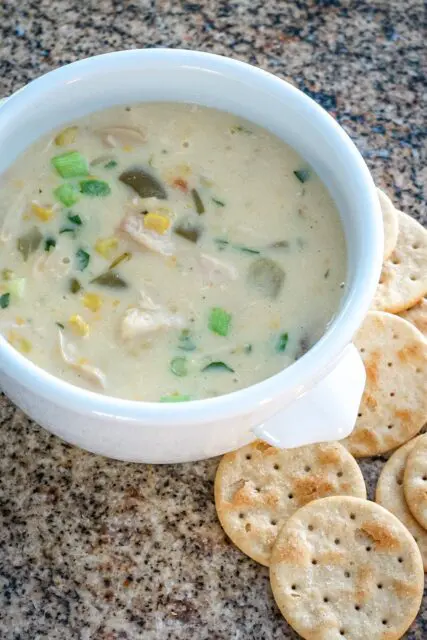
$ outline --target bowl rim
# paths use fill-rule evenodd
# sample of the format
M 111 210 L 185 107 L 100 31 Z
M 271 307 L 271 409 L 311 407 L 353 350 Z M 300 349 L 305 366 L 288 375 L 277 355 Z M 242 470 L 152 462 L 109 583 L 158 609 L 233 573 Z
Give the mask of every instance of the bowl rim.
M 166 403 L 122 399 L 88 390 L 61 379 L 41 368 L 15 350 L 0 333 L 0 368 L 11 378 L 37 395 L 60 406 L 81 414 L 89 413 L 110 418 L 127 420 L 159 426 L 168 425 L 172 421 L 178 425 L 201 422 L 213 422 L 226 417 L 251 414 L 257 407 L 270 404 L 287 395 L 291 388 L 296 396 L 302 395 L 331 370 L 361 324 L 370 306 L 377 284 L 382 262 L 383 227 L 381 213 L 374 183 L 367 166 L 353 142 L 337 122 L 311 98 L 285 80 L 250 64 L 227 57 L 205 52 L 183 49 L 153 48 L 117 51 L 82 59 L 49 72 L 33 81 L 15 93 L 2 104 L 0 117 L 12 118 L 16 102 L 36 97 L 52 86 L 52 82 L 69 83 L 80 76 L 91 73 L 96 67 L 119 66 L 133 60 L 145 65 L 186 66 L 252 80 L 259 87 L 276 95 L 285 93 L 310 109 L 320 125 L 327 130 L 342 153 L 343 161 L 350 162 L 356 180 L 363 184 L 364 190 L 361 196 L 366 217 L 364 221 L 368 240 L 355 284 L 342 307 L 321 339 L 301 358 L 289 367 L 258 383 L 217 397 L 186 402 Z

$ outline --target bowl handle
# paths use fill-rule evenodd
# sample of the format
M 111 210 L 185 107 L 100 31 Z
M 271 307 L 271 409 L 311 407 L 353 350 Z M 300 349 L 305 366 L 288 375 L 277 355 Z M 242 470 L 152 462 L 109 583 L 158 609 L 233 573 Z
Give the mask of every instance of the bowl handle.
M 257 437 L 275 446 L 282 448 L 293 448 L 312 443 L 342 439 L 349 435 L 354 427 L 366 379 L 365 369 L 359 353 L 354 345 L 350 344 L 346 347 L 334 369 L 314 387 L 302 395 L 266 422 L 253 428 L 253 431 Z

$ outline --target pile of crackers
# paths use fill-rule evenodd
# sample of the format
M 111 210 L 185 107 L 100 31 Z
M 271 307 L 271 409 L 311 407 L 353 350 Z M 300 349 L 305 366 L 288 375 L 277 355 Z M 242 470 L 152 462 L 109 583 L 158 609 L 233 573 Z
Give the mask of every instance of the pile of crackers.
M 418 435 L 427 419 L 427 231 L 413 219 L 395 208 L 387 196 L 378 191 L 384 220 L 385 246 L 384 264 L 373 307 L 354 340 L 366 367 L 367 380 L 354 432 L 342 442 L 324 443 L 282 451 L 259 440 L 222 457 L 215 479 L 215 500 L 218 517 L 227 535 L 247 555 L 270 569 L 270 581 L 275 600 L 288 623 L 306 640 L 393 640 L 401 638 L 418 613 L 422 599 L 427 558 L 427 435 Z M 396 449 L 386 463 L 379 478 L 374 502 L 366 499 L 366 486 L 356 458 L 379 455 Z M 297 430 L 300 425 L 286 425 Z

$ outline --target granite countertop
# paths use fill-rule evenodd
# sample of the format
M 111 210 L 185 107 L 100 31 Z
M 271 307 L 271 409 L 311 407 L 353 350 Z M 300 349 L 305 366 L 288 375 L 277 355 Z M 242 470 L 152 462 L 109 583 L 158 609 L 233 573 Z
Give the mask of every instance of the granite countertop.
M 122 639 L 268 640 L 297 638 L 279 614 L 269 589 L 268 571 L 241 554 L 227 540 L 216 519 L 213 503 L 213 481 L 217 460 L 177 466 L 146 466 L 106 460 L 70 447 L 37 427 L 0 394 L 0 637 L 7 639 L 115 640 Z M 309 94 L 338 119 L 362 151 L 378 185 L 386 189 L 402 209 L 427 222 L 425 202 L 427 178 L 425 122 L 426 63 L 422 25 L 425 17 L 423 0 L 204 0 L 189 2 L 174 0 L 54 0 L 4 0 L 0 6 L 0 97 L 6 96 L 37 76 L 78 58 L 122 48 L 169 46 L 213 51 L 247 61 L 284 77 Z M 427 599 L 423 611 L 406 637 L 419 640 L 427 635 Z M 371 495 L 383 458 L 362 462 Z

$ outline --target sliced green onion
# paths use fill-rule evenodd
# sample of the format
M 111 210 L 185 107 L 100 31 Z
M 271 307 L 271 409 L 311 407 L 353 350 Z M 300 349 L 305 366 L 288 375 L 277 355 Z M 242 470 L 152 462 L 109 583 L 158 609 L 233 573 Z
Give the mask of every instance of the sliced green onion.
M 111 189 L 108 183 L 104 181 L 95 179 L 90 179 L 86 180 L 80 181 L 80 191 L 85 195 L 99 197 L 103 197 L 107 196 L 111 193 Z
M 288 342 L 289 337 L 287 332 L 280 335 L 276 345 L 276 351 L 280 352 L 284 352 L 286 349 Z
M 44 247 L 46 252 L 49 252 L 52 247 L 53 249 L 56 245 L 56 241 L 54 238 L 50 237 L 45 240 L 45 244 Z
M 28 257 L 37 250 L 41 242 L 43 237 L 39 230 L 35 227 L 26 233 L 18 238 L 17 243 L 17 247 L 18 251 L 22 254 L 24 261 L 27 261 Z
M 70 184 L 63 184 L 58 187 L 54 190 L 54 194 L 57 199 L 63 204 L 67 207 L 74 205 L 79 199 L 79 193 L 76 187 Z
M 191 193 L 195 207 L 196 210 L 199 215 L 203 214 L 205 212 L 205 208 L 202 200 L 197 190 L 192 188 Z
M 77 279 L 73 278 L 72 278 L 69 285 L 69 289 L 71 293 L 75 294 L 79 292 L 82 288 L 82 287 L 80 283 Z
M 82 225 L 82 221 L 80 216 L 78 214 L 74 214 L 70 213 L 67 216 L 68 220 L 72 223 L 78 226 L 80 226 Z
M 82 177 L 88 175 L 88 164 L 86 159 L 83 155 L 76 151 L 70 151 L 52 158 L 51 162 L 58 173 L 64 178 Z
M 228 365 L 225 363 L 221 361 L 214 361 L 216 362 L 212 362 L 206 366 L 202 369 L 202 372 L 214 370 L 221 370 L 230 372 L 234 373 L 234 369 L 233 369 Z
M 305 183 L 310 178 L 311 174 L 310 170 L 308 169 L 298 169 L 300 170 L 296 170 L 293 172 L 296 177 L 301 183 Z
M 212 197 L 212 199 L 213 203 L 220 207 L 225 207 L 225 203 L 222 201 L 214 197 Z
M 90 255 L 84 250 L 80 248 L 76 253 L 77 267 L 80 271 L 82 271 L 86 269 L 89 263 L 90 259 Z
M 0 296 L 0 308 L 3 309 L 7 308 L 9 306 L 10 300 L 10 293 L 5 293 Z
M 184 357 L 176 357 L 171 360 L 170 369 L 174 375 L 179 377 L 183 377 L 188 374 L 187 363 L 187 359 Z
M 211 331 L 221 336 L 227 336 L 229 332 L 231 320 L 231 315 L 222 308 L 217 307 L 212 309 L 210 313 L 209 322 L 208 326 Z
M 183 402 L 190 401 L 190 398 L 191 399 L 189 395 L 177 394 L 170 394 L 172 395 L 163 396 L 160 398 L 160 402 L 163 403 L 168 403 Z

